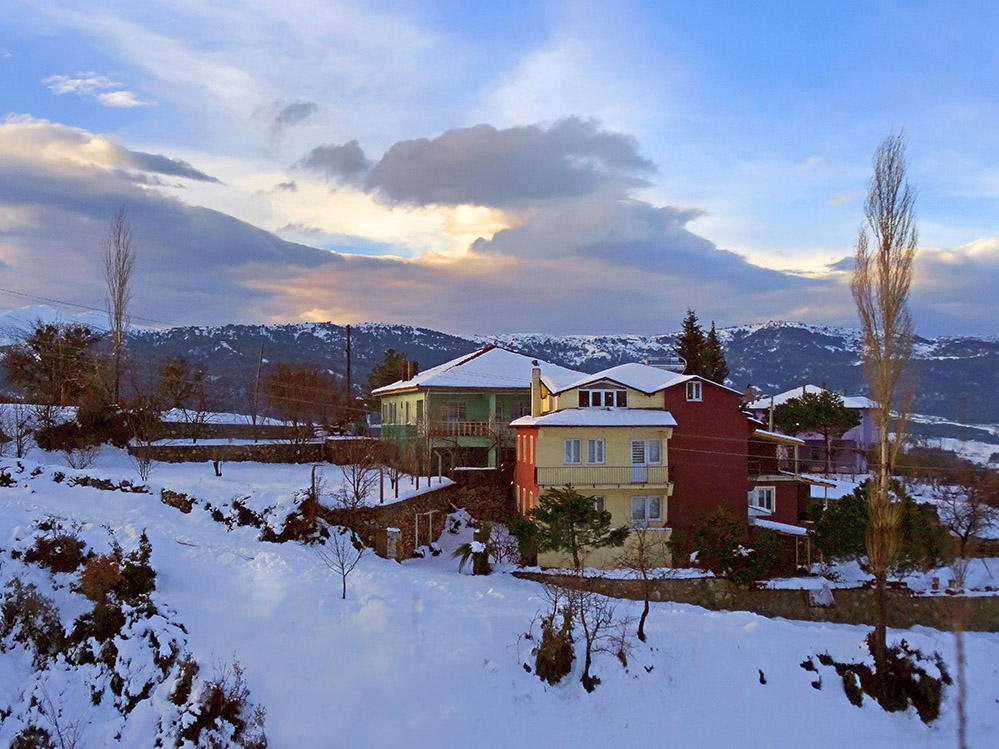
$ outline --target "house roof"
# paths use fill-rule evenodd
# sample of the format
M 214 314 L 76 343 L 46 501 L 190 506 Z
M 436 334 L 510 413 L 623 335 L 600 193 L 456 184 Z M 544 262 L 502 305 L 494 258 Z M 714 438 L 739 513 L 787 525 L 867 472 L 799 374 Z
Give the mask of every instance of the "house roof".
M 796 536 L 808 536 L 808 530 L 799 526 L 768 520 L 758 517 L 750 517 L 749 522 L 754 525 L 781 533 Z
M 753 433 L 753 437 L 764 441 L 773 442 L 780 444 L 797 445 L 806 445 L 805 440 L 795 437 L 779 433 L 756 429 Z
M 772 397 L 772 405 L 777 406 L 796 398 L 800 398 L 804 392 L 815 394 L 821 394 L 825 389 L 814 385 L 807 384 L 803 386 L 794 388 Z M 864 396 L 841 396 L 845 407 L 853 409 L 865 409 L 878 407 L 876 402 Z M 766 396 L 756 400 L 749 404 L 748 408 L 753 411 L 770 409 L 771 404 L 771 396 Z
M 588 426 L 611 427 L 647 426 L 668 427 L 676 426 L 676 421 L 670 412 L 656 409 L 581 408 L 573 408 L 553 412 L 537 417 L 527 416 L 516 419 L 510 425 L 514 427 L 537 426 Z
M 737 393 L 735 390 L 695 375 L 686 375 L 639 363 L 625 363 L 565 383 L 555 388 L 548 381 L 544 383 L 555 393 L 583 387 L 607 380 L 647 394 L 651 394 L 686 382 L 693 379 L 697 379 Z
M 372 391 L 372 395 L 384 395 L 396 392 L 426 387 L 475 389 L 479 390 L 521 388 L 531 388 L 531 370 L 536 366 L 540 368 L 543 378 L 549 378 L 558 383 L 581 378 L 582 373 L 497 346 L 488 346 L 482 349 L 429 369 L 408 380 L 401 380 Z

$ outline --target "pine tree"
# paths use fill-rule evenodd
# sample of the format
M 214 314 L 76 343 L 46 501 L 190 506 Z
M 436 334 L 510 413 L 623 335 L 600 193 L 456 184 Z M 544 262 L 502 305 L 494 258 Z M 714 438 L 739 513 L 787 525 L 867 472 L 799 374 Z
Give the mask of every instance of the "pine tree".
M 860 418 L 857 411 L 846 407 L 841 396 L 828 390 L 823 390 L 819 393 L 803 393 L 800 397 L 791 399 L 777 406 L 774 412 L 774 420 L 780 430 L 788 434 L 797 434 L 811 432 L 818 432 L 823 436 L 826 456 L 826 472 L 831 473 L 832 441 L 859 424 Z
M 717 335 L 714 321 L 712 321 L 711 327 L 704 344 L 701 357 L 703 377 L 719 384 L 723 384 L 729 373 L 723 348 Z
M 702 375 L 702 360 L 705 343 L 705 336 L 694 311 L 688 308 L 686 317 L 683 322 L 681 331 L 674 347 L 674 353 L 686 362 L 685 374 Z

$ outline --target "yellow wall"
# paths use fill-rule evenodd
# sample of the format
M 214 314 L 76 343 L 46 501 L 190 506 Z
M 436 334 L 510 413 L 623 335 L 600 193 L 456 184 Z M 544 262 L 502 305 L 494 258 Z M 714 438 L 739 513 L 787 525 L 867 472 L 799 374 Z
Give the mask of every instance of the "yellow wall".
M 613 569 L 621 567 L 621 559 L 628 554 L 630 549 L 635 543 L 636 534 L 629 534 L 628 539 L 623 547 L 613 547 L 588 550 L 584 550 L 581 560 L 583 566 L 598 569 Z M 671 530 L 666 530 L 650 532 L 647 537 L 656 566 L 672 566 L 672 558 L 667 543 L 671 535 Z M 571 555 L 551 552 L 539 554 L 538 561 L 540 567 L 572 568 L 573 564 Z
M 582 465 L 586 465 L 587 451 L 586 440 L 604 438 L 606 452 L 604 466 L 627 466 L 631 464 L 631 441 L 635 439 L 646 439 L 659 438 L 662 443 L 662 465 L 668 465 L 667 454 L 667 441 L 673 430 L 668 427 L 540 427 L 537 445 L 537 467 L 551 467 L 564 465 L 564 449 L 563 440 L 569 438 L 581 439 Z

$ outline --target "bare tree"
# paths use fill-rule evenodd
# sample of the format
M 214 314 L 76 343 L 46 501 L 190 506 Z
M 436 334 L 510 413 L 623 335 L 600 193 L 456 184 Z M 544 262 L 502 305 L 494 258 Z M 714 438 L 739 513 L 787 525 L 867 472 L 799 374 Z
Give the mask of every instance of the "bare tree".
M 331 533 L 324 546 L 317 548 L 317 554 L 326 566 L 341 576 L 342 584 L 342 599 L 346 600 L 347 584 L 347 579 L 349 575 L 357 566 L 368 550 L 364 545 L 359 536 L 351 529 L 339 526 L 331 529 Z
M 953 475 L 951 484 L 940 484 L 937 490 L 939 508 L 942 522 L 949 531 L 954 543 L 953 556 L 951 564 L 955 587 L 963 593 L 968 563 L 968 554 L 975 539 L 999 520 L 999 474 L 987 469 L 970 468 L 958 472 Z
M 575 615 L 583 634 L 584 656 L 584 665 L 580 680 L 587 692 L 592 692 L 600 682 L 599 678 L 590 673 L 593 654 L 597 652 L 609 652 L 617 646 L 616 655 L 624 661 L 623 639 L 615 636 L 613 629 L 616 622 L 616 603 L 613 599 L 586 589 L 584 581 L 580 579 L 579 586 L 570 588 L 568 594 L 571 609 Z
M 345 510 L 353 511 L 366 505 L 369 497 L 374 491 L 380 479 L 380 465 L 377 452 L 376 440 L 365 438 L 351 438 L 344 441 L 342 454 L 346 462 L 340 468 L 343 475 L 343 482 L 334 495 L 335 508 Z
M 15 448 L 15 457 L 23 459 L 31 448 L 31 437 L 33 431 L 32 409 L 28 406 L 21 403 L 11 404 L 4 420 L 4 430 L 9 432 Z
M 107 310 L 113 362 L 113 395 L 115 404 L 119 403 L 124 345 L 130 322 L 129 305 L 132 298 L 131 278 L 134 268 L 136 252 L 130 224 L 125 206 L 120 206 L 110 221 L 102 241 L 101 252 L 107 295 Z
M 876 404 L 872 414 L 879 437 L 878 473 L 869 484 L 868 510 L 869 520 L 866 543 L 870 569 L 875 578 L 875 613 L 874 656 L 879 674 L 883 673 L 887 658 L 886 632 L 887 616 L 886 583 L 888 569 L 899 545 L 900 504 L 891 502 L 888 489 L 890 476 L 906 431 L 906 421 L 912 390 L 903 379 L 912 353 L 913 327 L 908 305 L 917 240 L 914 193 L 906 178 L 905 136 L 899 133 L 889 135 L 875 151 L 865 207 L 866 226 L 861 226 L 856 244 L 855 266 L 850 283 L 861 324 L 862 358 L 870 396 Z
M 644 627 L 649 612 L 652 584 L 654 580 L 666 578 L 672 575 L 672 569 L 668 567 L 669 551 L 663 542 L 664 532 L 658 529 L 651 529 L 646 526 L 637 526 L 632 528 L 622 552 L 616 562 L 617 566 L 629 571 L 632 577 L 638 580 L 643 597 L 643 610 L 638 623 L 637 635 L 640 641 L 646 642 Z

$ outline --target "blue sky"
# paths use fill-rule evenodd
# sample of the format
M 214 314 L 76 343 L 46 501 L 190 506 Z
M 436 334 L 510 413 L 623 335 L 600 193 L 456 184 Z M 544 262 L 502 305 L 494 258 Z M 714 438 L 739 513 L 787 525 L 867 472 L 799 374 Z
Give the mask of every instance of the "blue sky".
M 101 299 L 95 255 L 104 220 L 120 202 L 130 207 L 147 261 L 137 276 L 136 305 L 143 316 L 175 322 L 369 320 L 412 322 L 456 331 L 657 332 L 674 330 L 688 305 L 723 326 L 777 318 L 846 325 L 854 321 L 845 275 L 828 267 L 853 252 L 873 149 L 891 130 L 904 128 L 909 140 L 910 178 L 919 191 L 920 258 L 912 301 L 918 329 L 925 334 L 994 332 L 999 265 L 999 102 L 999 6 L 989 3 L 507 2 L 478 6 L 465 2 L 94 2 L 0 3 L 0 168 L 9 187 L 0 191 L 0 276 L 2 286 L 88 304 Z

